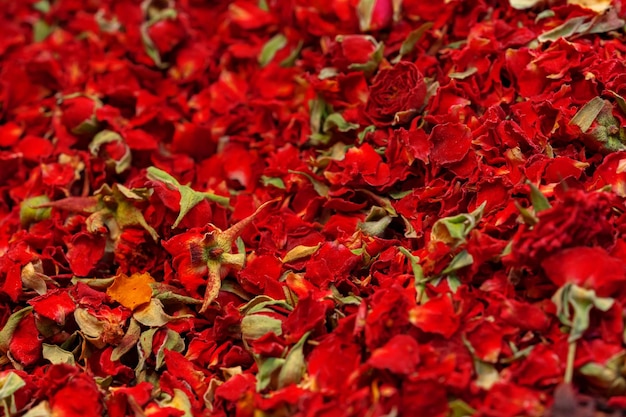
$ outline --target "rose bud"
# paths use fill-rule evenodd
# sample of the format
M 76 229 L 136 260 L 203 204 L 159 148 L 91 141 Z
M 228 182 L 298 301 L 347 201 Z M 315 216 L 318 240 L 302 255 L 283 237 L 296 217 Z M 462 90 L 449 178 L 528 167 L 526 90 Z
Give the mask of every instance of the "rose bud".
M 95 132 L 97 128 L 97 122 L 95 116 L 95 111 L 100 104 L 97 99 L 95 99 L 81 95 L 63 99 L 60 106 L 61 114 L 61 122 L 67 130 L 75 134 L 86 134 Z
M 386 28 L 392 23 L 394 12 L 394 5 L 392 0 L 361 0 L 357 7 L 357 14 L 359 19 L 359 23 L 361 31 L 378 31 Z
M 423 76 L 415 64 L 406 61 L 402 61 L 391 68 L 382 70 L 376 75 L 370 88 L 370 94 L 366 106 L 365 113 L 376 126 L 383 126 L 405 123 L 424 105 L 427 89 Z
M 186 35 L 185 31 L 178 19 L 167 18 L 158 21 L 150 25 L 148 29 L 148 36 L 152 41 L 158 52 L 162 56 L 170 52 L 183 41 Z
M 357 70 L 362 69 L 369 69 L 374 70 L 380 61 L 381 57 L 377 52 L 381 51 L 380 46 L 372 36 L 366 35 L 346 35 L 344 36 L 337 36 L 335 45 L 333 47 L 333 59 L 332 63 L 334 67 L 343 72 L 347 70 L 353 69 Z

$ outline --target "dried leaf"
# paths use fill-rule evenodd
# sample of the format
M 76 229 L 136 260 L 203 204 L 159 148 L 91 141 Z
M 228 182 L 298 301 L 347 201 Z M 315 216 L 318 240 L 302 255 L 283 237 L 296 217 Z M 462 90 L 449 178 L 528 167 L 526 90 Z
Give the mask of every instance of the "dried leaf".
M 173 398 L 166 394 L 162 394 L 162 395 L 169 397 L 163 400 L 157 401 L 160 407 L 170 407 L 182 411 L 183 413 L 180 417 L 193 417 L 191 403 L 185 392 L 179 389 L 175 388 L 173 389 L 174 394 Z
M 77 308 L 74 312 L 74 316 L 75 320 L 83 334 L 91 338 L 99 338 L 102 334 L 104 330 L 104 324 L 98 320 L 95 316 L 91 315 L 86 309 L 82 308 Z
M 287 45 L 287 39 L 284 35 L 279 33 L 266 42 L 262 49 L 258 59 L 259 64 L 263 67 L 270 63 L 274 57 L 277 52 L 282 49 Z
M 324 121 L 323 128 L 323 132 L 328 132 L 335 128 L 341 132 L 349 132 L 347 131 L 358 129 L 359 125 L 354 123 L 350 123 L 345 120 L 343 116 L 339 113 L 333 113 L 328 115 Z
M 576 114 L 571 120 L 570 123 L 579 127 L 583 133 L 587 131 L 591 126 L 602 110 L 605 104 L 605 100 L 600 97 L 595 97 L 584 105 Z
M 471 213 L 465 214 L 461 214 L 456 216 L 439 219 L 433 226 L 431 233 L 431 240 L 441 241 L 449 245 L 457 245 L 465 241 L 465 238 L 481 219 L 487 201 L 485 201 Z
M 173 316 L 168 315 L 164 310 L 160 300 L 152 298 L 148 304 L 145 304 L 136 309 L 133 314 L 133 318 L 143 325 L 151 327 L 160 327 L 174 320 L 183 319 L 193 317 L 192 315 L 188 314 Z
M 8 319 L 5 325 L 0 332 L 0 350 L 4 351 L 4 352 L 8 351 L 10 342 L 13 335 L 18 325 L 23 318 L 33 310 L 33 306 L 29 306 L 13 313 Z
M 461 72 L 456 72 L 450 73 L 449 72 L 448 77 L 454 79 L 464 79 L 476 73 L 477 73 L 478 69 L 476 67 L 470 66 L 465 71 Z
M 286 254 L 282 260 L 283 263 L 289 263 L 294 261 L 300 259 L 313 255 L 320 248 L 321 244 L 318 244 L 314 246 L 309 246 L 301 245 L 297 246 L 292 249 Z
M 35 406 L 26 412 L 22 417 L 54 417 L 50 406 L 48 402 L 44 400 L 40 402 Z
M 75 365 L 75 359 L 74 355 L 70 352 L 63 349 L 56 345 L 52 345 L 43 343 L 43 358 L 49 360 L 53 364 L 64 364 Z
M 442 275 L 450 274 L 472 264 L 473 262 L 473 258 L 471 254 L 467 250 L 463 250 L 455 256 L 449 265 L 442 271 Z
M 26 385 L 25 381 L 18 375 L 13 372 L 9 372 L 0 378 L 0 399 L 6 399 L 10 397 L 18 390 Z
M 415 47 L 417 43 L 429 29 L 433 26 L 433 22 L 426 22 L 416 29 L 409 33 L 409 34 L 402 44 L 400 50 L 400 56 L 404 56 L 412 52 Z
M 261 175 L 261 180 L 264 186 L 272 186 L 281 189 L 286 189 L 286 187 L 282 179 L 278 177 L 270 177 L 263 175 L 262 177 Z
M 245 339 L 255 340 L 268 333 L 268 332 L 272 332 L 280 336 L 282 333 L 282 322 L 279 320 L 265 315 L 257 314 L 249 315 L 244 317 L 241 322 L 241 333 Z
M 530 182 L 528 182 L 531 191 L 530 196 L 531 202 L 536 213 L 552 208 L 548 200 L 545 196 L 535 185 Z
M 172 351 L 178 352 L 182 352 L 185 348 L 185 344 L 183 338 L 176 332 L 170 329 L 167 329 L 167 333 L 162 345 L 159 348 L 156 355 L 156 368 L 157 370 L 161 368 L 164 362 L 165 353 L 165 349 Z
M 45 195 L 39 195 L 41 196 L 32 197 L 25 200 L 21 203 L 19 217 L 20 215 L 20 222 L 25 228 L 29 225 L 49 218 L 51 213 L 51 208 L 44 205 L 50 202 L 49 198 Z
M 120 342 L 113 350 L 111 354 L 111 360 L 116 361 L 129 351 L 136 345 L 139 340 L 141 333 L 141 329 L 137 321 L 131 317 L 129 326 L 124 336 Z
M 303 351 L 304 344 L 311 333 L 307 332 L 291 349 L 287 356 L 284 364 L 279 374 L 278 381 L 278 388 L 283 388 L 291 384 L 295 384 L 299 383 L 306 370 L 306 364 Z
M 519 10 L 523 10 L 532 8 L 541 3 L 542 3 L 543 0 L 510 0 L 509 2 L 511 6 L 515 9 Z
M 18 390 L 26 385 L 25 381 L 20 376 L 13 372 L 10 372 L 0 378 L 0 402 L 4 410 L 4 416 L 10 416 L 14 415 L 18 412 L 14 400 L 14 395 Z
M 601 311 L 606 312 L 613 306 L 614 302 L 613 298 L 603 297 L 598 297 L 593 289 L 586 289 L 571 283 L 567 283 L 555 293 L 552 299 L 557 308 L 557 315 L 563 324 L 571 327 L 570 332 L 569 341 L 574 342 L 580 338 L 588 328 L 590 323 L 590 311 L 594 307 Z
M 190 210 L 202 201 L 206 199 L 217 203 L 227 208 L 229 204 L 229 199 L 223 196 L 219 196 L 212 193 L 195 191 L 190 186 L 181 184 L 172 176 L 166 172 L 154 167 L 147 168 L 148 178 L 154 181 L 159 181 L 164 183 L 175 189 L 179 192 L 181 197 L 180 202 L 180 210 L 177 218 L 170 228 L 175 229 Z
M 602 13 L 608 9 L 611 5 L 612 1 L 610 0 L 568 0 L 567 3 L 570 4 L 576 4 L 581 6 L 592 10 L 598 13 Z
M 270 357 L 264 359 L 258 367 L 257 379 L 256 388 L 257 392 L 261 392 L 270 386 L 273 380 L 275 380 L 277 371 L 285 364 L 285 359 L 281 358 Z

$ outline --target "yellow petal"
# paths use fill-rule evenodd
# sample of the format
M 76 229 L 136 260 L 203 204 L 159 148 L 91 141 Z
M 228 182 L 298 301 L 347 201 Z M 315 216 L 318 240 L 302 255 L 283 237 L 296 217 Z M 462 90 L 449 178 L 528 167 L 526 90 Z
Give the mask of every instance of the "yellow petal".
M 112 299 L 118 302 L 123 306 L 133 310 L 139 306 L 150 301 L 152 297 L 152 290 L 150 283 L 155 282 L 153 278 L 147 273 L 135 273 L 129 277 L 123 274 L 116 276 L 114 282 L 107 290 L 107 295 Z

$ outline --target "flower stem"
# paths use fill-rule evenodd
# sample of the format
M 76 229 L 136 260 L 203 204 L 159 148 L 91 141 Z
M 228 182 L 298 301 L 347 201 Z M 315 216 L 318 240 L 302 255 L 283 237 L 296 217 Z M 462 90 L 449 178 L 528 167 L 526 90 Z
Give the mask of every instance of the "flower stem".
M 570 341 L 569 344 L 567 360 L 566 369 L 564 378 L 564 382 L 568 384 L 572 383 L 574 367 L 575 356 L 576 352 L 576 341 Z

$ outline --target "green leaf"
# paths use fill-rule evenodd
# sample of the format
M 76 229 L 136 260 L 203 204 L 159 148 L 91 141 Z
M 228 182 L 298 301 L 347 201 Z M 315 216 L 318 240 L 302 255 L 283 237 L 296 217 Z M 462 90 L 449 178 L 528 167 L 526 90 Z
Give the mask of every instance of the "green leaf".
M 101 196 L 102 202 L 107 195 L 112 196 L 116 203 L 114 210 L 106 207 L 99 212 L 95 213 L 87 219 L 88 225 L 90 221 L 97 220 L 98 216 L 106 217 L 112 215 L 118 228 L 123 229 L 130 226 L 140 226 L 146 230 L 155 242 L 158 240 L 159 236 L 155 229 L 150 226 L 146 221 L 141 210 L 134 206 L 133 201 L 139 199 L 144 200 L 139 196 L 129 198 L 131 191 L 120 184 L 115 184 L 111 190 L 106 190 L 103 188 L 95 193 Z M 116 240 L 120 236 L 114 236 L 114 232 L 110 230 L 113 239 Z M 114 226 L 107 224 L 110 229 Z
M 538 36 L 538 40 L 541 42 L 551 41 L 555 41 L 562 37 L 567 38 L 575 34 L 580 32 L 583 25 L 587 18 L 586 16 L 580 16 L 571 19 L 560 25 L 556 27 L 545 32 Z
M 448 406 L 449 408 L 448 417 L 467 417 L 475 415 L 477 411 L 461 399 L 456 399 L 449 402 Z
M 309 174 L 305 172 L 300 171 L 288 170 L 288 173 L 301 175 L 307 178 L 312 184 L 315 190 L 319 195 L 323 197 L 327 197 L 330 189 L 326 184 L 316 179 Z
M 363 222 L 359 222 L 358 227 L 359 229 L 368 235 L 373 236 L 382 237 L 387 228 L 392 221 L 393 220 L 391 216 L 385 214 L 384 216 L 374 219 Z
M 64 364 L 75 365 L 75 359 L 73 354 L 63 349 L 56 345 L 52 345 L 43 343 L 43 352 L 42 354 L 44 359 L 49 360 L 53 364 Z
M 184 339 L 176 332 L 170 329 L 167 329 L 166 337 L 163 343 L 159 348 L 156 355 L 156 370 L 160 369 L 164 363 L 165 349 L 172 351 L 179 352 L 179 353 L 183 351 L 185 347 Z
M 577 35 L 605 33 L 624 28 L 624 20 L 620 19 L 614 8 L 610 8 L 606 13 L 596 14 L 593 18 L 589 19 L 585 16 L 581 16 L 570 19 L 561 25 L 542 34 L 537 38 L 539 42 L 554 41 L 561 37 L 566 38 Z
M 163 182 L 180 193 L 181 197 L 180 202 L 180 211 L 178 217 L 170 228 L 175 229 L 190 210 L 205 199 L 215 202 L 227 208 L 229 204 L 229 198 L 206 192 L 199 192 L 186 185 L 182 185 L 172 176 L 166 172 L 154 167 L 149 167 L 147 170 L 147 176 L 150 180 Z
M 98 156 L 99 150 L 101 146 L 107 143 L 118 142 L 123 142 L 123 138 L 119 133 L 109 130 L 103 130 L 94 136 L 94 137 L 88 146 L 90 153 L 94 156 Z
M 33 42 L 36 43 L 41 42 L 47 38 L 52 32 L 54 28 L 48 24 L 45 20 L 41 19 L 33 23 Z
M 343 117 L 340 113 L 332 113 L 325 119 L 323 127 L 323 131 L 327 132 L 335 128 L 341 132 L 349 132 L 347 131 L 358 129 L 360 125 L 353 123 L 348 123 Z
M 175 9 L 171 8 L 167 8 L 165 9 L 161 9 L 155 12 L 149 14 L 150 18 L 141 25 L 140 30 L 142 40 L 146 54 L 151 58 L 156 66 L 161 69 L 167 68 L 168 64 L 163 61 L 156 46 L 149 35 L 149 28 L 153 25 L 163 20 L 174 19 L 177 17 L 177 13 Z
M 321 97 L 317 97 L 308 101 L 309 111 L 310 127 L 312 134 L 317 134 L 322 132 L 322 125 L 323 121 L 328 114 L 329 110 L 329 106 Z
M 359 132 L 357 136 L 359 140 L 359 144 L 362 144 L 365 139 L 366 135 L 371 132 L 374 132 L 376 129 L 377 128 L 373 125 L 369 125 L 360 132 Z
M 439 219 L 433 226 L 430 239 L 443 242 L 449 245 L 456 246 L 464 242 L 466 237 L 469 233 L 476 225 L 482 217 L 484 209 L 486 205 L 486 200 L 470 214 L 462 214 L 455 216 Z
M 269 187 L 267 186 L 272 186 L 281 189 L 286 189 L 286 187 L 282 179 L 278 177 L 270 177 L 263 175 L 262 174 L 261 179 L 261 180 L 264 186 Z
M 104 324 L 91 314 L 87 310 L 83 308 L 77 308 L 74 312 L 74 318 L 80 329 L 82 333 L 86 336 L 90 338 L 99 338 L 104 331 Z
M 360 71 L 369 74 L 373 73 L 378 67 L 378 66 L 383 59 L 384 58 L 385 44 L 376 40 L 373 36 L 366 36 L 367 40 L 371 42 L 375 49 L 369 57 L 367 61 L 360 63 L 354 62 L 348 65 L 348 69 L 355 71 Z M 339 35 L 334 39 L 338 42 L 343 42 L 343 36 Z
M 14 332 L 22 319 L 33 310 L 33 306 L 29 306 L 17 311 L 10 316 L 7 321 L 5 325 L 0 332 L 0 350 L 6 352 L 8 351 L 10 342 Z
M 455 275 L 450 275 L 446 278 L 449 288 L 451 289 L 452 293 L 457 293 L 458 289 L 461 285 L 461 282 L 459 278 Z
M 500 257 L 504 257 L 507 256 L 512 253 L 513 246 L 513 242 L 512 240 L 507 243 L 507 244 L 500 255 Z
M 360 193 L 366 194 L 369 198 L 376 202 L 378 206 L 386 211 L 386 213 L 392 217 L 397 217 L 397 212 L 389 199 L 378 194 L 366 189 L 356 189 Z M 368 217 L 366 220 L 370 220 Z
M 279 358 L 270 357 L 263 360 L 263 361 L 258 367 L 257 379 L 256 388 L 257 392 L 261 392 L 270 386 L 272 382 L 276 377 L 277 372 L 285 363 L 285 359 Z
M 202 300 L 200 300 L 187 296 L 182 295 L 177 293 L 165 286 L 159 282 L 149 284 L 153 289 L 153 297 L 161 301 L 166 303 L 171 302 L 175 302 L 183 304 L 202 304 Z
M 105 278 L 79 278 L 74 276 L 71 281 L 72 284 L 82 283 L 92 288 L 100 290 L 105 290 L 115 281 L 115 277 Z
M 569 339 L 570 343 L 574 342 L 580 338 L 589 327 L 590 319 L 590 311 L 594 307 L 601 311 L 606 312 L 613 306 L 614 300 L 610 298 L 598 297 L 594 290 L 586 289 L 571 283 L 567 283 L 558 290 L 551 299 L 557 307 L 557 315 L 562 323 L 570 327 L 570 334 Z
M 313 255 L 320 248 L 321 244 L 318 244 L 314 246 L 310 246 L 300 245 L 293 248 L 286 254 L 282 260 L 283 263 L 288 263 Z
M 450 274 L 470 265 L 473 263 L 473 258 L 471 254 L 465 250 L 463 250 L 455 256 L 449 265 L 442 271 L 442 275 Z
M 183 412 L 182 417 L 193 417 L 192 408 L 191 402 L 185 392 L 177 388 L 174 388 L 174 396 L 172 397 L 166 394 L 160 394 L 165 397 L 167 397 L 163 400 L 156 400 L 160 407 L 170 407 L 178 410 Z
M 626 100 L 620 95 L 616 92 L 611 90 L 606 90 L 606 91 L 614 96 L 618 105 L 618 106 L 623 113 L 626 114 Z
M 36 10 L 42 13 L 47 14 L 50 10 L 50 4 L 48 0 L 41 0 L 35 3 L 34 3 L 32 7 Z
M 509 2 L 512 8 L 519 10 L 522 10 L 529 9 L 535 6 L 541 2 L 541 0 L 510 0 Z
M 29 225 L 49 218 L 51 213 L 51 207 L 39 207 L 50 202 L 49 198 L 45 195 L 41 195 L 39 196 L 31 197 L 26 199 L 21 203 L 20 210 L 20 223 L 25 227 Z
M 600 97 L 594 97 L 581 108 L 571 120 L 570 123 L 579 127 L 583 133 L 587 131 L 591 127 L 593 123 L 600 113 L 605 105 L 605 100 Z
M 173 320 L 191 317 L 191 315 L 182 315 L 173 317 L 165 313 L 163 309 L 163 304 L 157 299 L 152 298 L 149 303 L 142 306 L 133 312 L 133 318 L 143 325 L 151 327 L 161 327 Z
M 242 315 L 247 315 L 251 314 L 250 311 L 259 305 L 264 305 L 267 303 L 271 303 L 276 301 L 272 297 L 265 295 L 260 295 L 255 297 L 249 301 L 245 304 L 239 307 L 239 310 Z
M 111 356 L 111 360 L 116 361 L 132 349 L 137 343 L 141 335 L 141 329 L 137 321 L 131 317 L 129 326 L 124 336 L 120 342 L 113 350 Z
M 464 79 L 476 73 L 477 73 L 478 69 L 475 67 L 469 66 L 465 71 L 461 72 L 456 72 L 450 73 L 449 72 L 448 77 L 454 79 Z
M 0 399 L 4 400 L 14 395 L 18 390 L 26 385 L 25 381 L 18 375 L 11 371 L 5 375 L 0 378 Z
M 409 33 L 409 34 L 402 44 L 399 51 L 400 57 L 407 55 L 413 51 L 417 43 L 429 29 L 433 26 L 433 22 L 426 22 L 416 29 Z
M 485 390 L 489 390 L 501 379 L 500 375 L 498 371 L 494 365 L 480 360 L 475 358 L 474 362 L 475 366 L 475 371 L 477 375 L 476 384 L 479 387 Z
M 299 41 L 298 45 L 292 51 L 284 60 L 279 63 L 280 67 L 293 67 L 301 51 L 304 44 L 304 42 L 303 41 Z
M 547 198 L 543 194 L 535 185 L 528 181 L 528 184 L 530 188 L 530 196 L 531 202 L 536 213 L 552 208 Z
M 430 279 L 424 276 L 423 269 L 419 263 L 420 258 L 412 254 L 407 248 L 400 246 L 397 250 L 404 255 L 409 261 L 411 266 L 414 277 L 414 284 L 416 291 L 416 300 L 418 303 L 422 303 L 426 301 L 425 296 L 425 289 L 426 284 Z
M 44 400 L 33 407 L 29 409 L 26 413 L 21 416 L 23 417 L 54 417 L 48 401 Z
M 409 260 L 416 283 L 421 283 L 425 280 L 422 267 L 418 262 L 420 261 L 420 258 L 412 254 L 407 248 L 403 247 L 398 247 L 398 251 L 401 253 Z
M 249 307 L 247 307 L 250 303 L 246 304 L 246 314 L 250 315 L 260 313 L 274 313 L 278 310 L 273 308 L 275 306 L 283 310 L 292 311 L 293 307 L 284 300 L 271 300 L 269 301 L 264 301 Z
M 278 381 L 278 389 L 283 388 L 289 385 L 299 383 L 305 373 L 306 367 L 303 350 L 304 344 L 311 332 L 307 332 L 291 349 L 287 356 L 284 364 L 279 374 Z
M 4 411 L 4 416 L 12 416 L 18 413 L 14 399 L 14 395 L 18 390 L 26 385 L 25 381 L 18 375 L 13 372 L 10 372 L 0 378 L 0 402 Z
M 585 382 L 590 383 L 596 389 L 600 389 L 609 395 L 612 395 L 622 393 L 626 391 L 626 381 L 621 374 L 621 366 L 624 360 L 623 353 L 621 353 L 612 358 L 605 364 L 590 362 L 585 364 L 578 369 L 578 374 L 585 376 Z M 616 358 L 618 362 L 614 363 Z
M 241 322 L 241 333 L 245 339 L 255 340 L 268 333 L 268 332 L 272 332 L 279 336 L 282 334 L 282 322 L 279 320 L 265 315 L 257 314 L 255 315 L 249 315 L 244 317 Z
M 150 356 L 152 352 L 153 348 L 153 343 L 154 337 L 156 333 L 159 329 L 157 328 L 153 328 L 148 330 L 141 333 L 139 341 L 139 345 L 140 349 L 146 358 Z
M 132 154 L 129 147 L 125 143 L 121 135 L 115 132 L 108 130 L 103 130 L 95 135 L 88 147 L 90 153 L 94 156 L 98 156 L 101 146 L 107 143 L 120 142 L 124 144 L 125 148 L 125 153 L 120 160 L 112 160 L 115 167 L 115 171 L 119 174 L 130 168 L 132 160 Z
M 553 10 L 549 9 L 543 11 L 538 14 L 537 15 L 535 19 L 535 23 L 537 23 L 541 20 L 547 18 L 553 17 L 555 16 L 555 12 Z
M 265 45 L 264 45 L 258 58 L 259 64 L 263 67 L 270 63 L 274 57 L 276 53 L 287 45 L 287 39 L 284 35 L 279 33 L 267 41 Z
M 330 67 L 326 67 L 321 70 L 320 71 L 318 75 L 318 79 L 322 80 L 330 78 L 332 78 L 338 75 L 338 71 L 336 68 Z
M 31 261 L 22 268 L 20 276 L 24 288 L 34 290 L 37 294 L 42 295 L 47 292 L 47 282 L 54 286 L 59 284 L 44 274 L 43 273 L 43 267 L 40 261 L 35 264 Z
M 366 32 L 370 30 L 371 22 L 376 0 L 360 0 L 357 6 L 357 14 L 359 21 L 360 32 Z
M 371 73 L 375 71 L 378 67 L 384 56 L 384 44 L 381 42 L 377 42 L 372 36 L 371 40 L 376 46 L 375 50 L 366 63 L 353 63 L 348 66 L 349 70 L 361 71 L 365 73 Z

